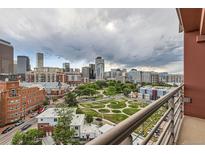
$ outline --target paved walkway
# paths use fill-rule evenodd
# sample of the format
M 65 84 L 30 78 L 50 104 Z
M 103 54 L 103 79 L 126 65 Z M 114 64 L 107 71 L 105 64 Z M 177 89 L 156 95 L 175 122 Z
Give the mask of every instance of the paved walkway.
M 179 138 L 177 144 L 180 145 L 205 145 L 205 119 L 195 118 L 196 117 L 185 116 L 182 123 L 181 129 L 179 134 Z

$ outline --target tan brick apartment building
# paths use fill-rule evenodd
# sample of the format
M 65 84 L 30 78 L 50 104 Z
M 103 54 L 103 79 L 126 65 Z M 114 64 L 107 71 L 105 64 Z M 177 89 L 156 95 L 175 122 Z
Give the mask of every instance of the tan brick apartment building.
M 17 121 L 22 118 L 28 113 L 31 111 L 36 109 L 43 104 L 43 102 L 45 99 L 45 90 L 37 87 L 24 87 L 20 86 L 18 81 L 10 81 L 8 82 L 0 82 L 0 126 L 2 126 Z
M 77 70 L 70 72 L 63 72 L 63 70 L 62 68 L 52 67 L 43 67 L 39 68 L 34 68 L 34 71 L 30 71 L 26 72 L 26 82 L 35 82 L 33 83 L 42 82 L 60 82 L 69 84 L 71 86 L 76 86 L 82 83 L 82 77 L 81 73 Z

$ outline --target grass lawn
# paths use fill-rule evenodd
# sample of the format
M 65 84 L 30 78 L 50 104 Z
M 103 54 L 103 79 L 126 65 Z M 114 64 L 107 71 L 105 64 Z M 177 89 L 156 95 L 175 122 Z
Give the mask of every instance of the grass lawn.
M 89 115 L 97 117 L 100 117 L 100 114 L 94 110 L 87 108 L 80 108 L 82 109 L 78 108 L 76 111 L 77 114 L 82 114 Z
M 126 107 L 126 105 L 125 101 L 110 101 L 110 104 L 107 106 L 113 109 L 118 109 Z
M 127 116 L 123 114 L 104 114 L 104 116 L 103 114 L 104 118 L 114 123 L 118 123 L 126 119 L 128 116 Z
M 105 106 L 105 105 L 99 102 L 100 103 L 80 103 L 81 106 L 88 108 L 104 108 Z
M 98 111 L 102 113 L 109 113 L 111 111 L 108 109 L 99 109 Z
M 129 106 L 131 108 L 138 108 L 140 106 L 136 103 L 129 103 L 128 107 Z
M 119 110 L 112 110 L 113 113 L 121 113 L 121 111 Z
M 135 108 L 125 108 L 127 109 L 123 109 L 122 111 L 127 114 L 130 115 L 134 114 L 135 113 L 141 109 Z

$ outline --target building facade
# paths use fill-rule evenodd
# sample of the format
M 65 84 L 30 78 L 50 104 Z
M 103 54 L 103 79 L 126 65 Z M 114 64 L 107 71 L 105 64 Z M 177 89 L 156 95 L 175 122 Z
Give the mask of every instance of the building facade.
M 38 128 L 38 129 L 43 131 L 50 135 L 51 134 L 52 134 L 54 127 L 57 125 L 59 116 L 57 112 L 60 109 L 56 108 L 50 108 L 48 109 L 39 115 L 37 116 Z M 85 115 L 83 114 L 74 114 L 72 118 L 71 124 L 70 125 L 71 129 L 75 130 L 74 136 L 77 137 L 81 137 L 82 128 L 84 124 Z
M 36 83 L 41 82 L 60 82 L 69 84 L 71 86 L 75 86 L 79 85 L 82 81 L 81 73 L 77 70 L 72 72 L 64 72 L 62 68 L 50 67 L 42 67 L 40 68 L 34 68 L 34 71 L 30 71 L 26 73 L 26 82 L 32 82 Z
M 36 53 L 36 66 L 37 68 L 44 67 L 44 54 L 42 53 Z
M 29 57 L 25 56 L 17 56 L 17 74 L 24 74 L 28 71 L 30 71 L 30 61 Z
M 83 82 L 86 82 L 84 83 L 89 82 L 90 76 L 90 67 L 82 67 L 82 76 Z
M 25 117 L 25 115 L 34 110 L 39 108 L 43 103 L 45 99 L 45 93 L 44 89 L 41 89 L 37 87 L 31 87 L 29 88 L 20 86 L 18 81 L 11 81 L 9 82 L 0 82 L 0 125 L 3 126 L 7 124 L 12 123 L 21 119 Z
M 96 78 L 95 75 L 96 77 L 95 72 L 95 64 L 89 64 L 90 70 L 90 76 L 89 74 L 90 79 L 95 79 Z
M 0 39 L 0 74 L 13 74 L 14 68 L 14 58 L 13 45 L 12 47 L 11 43 L 8 42 Z
M 64 72 L 70 72 L 70 63 L 63 63 L 63 68 Z
M 179 74 L 169 74 L 167 77 L 167 82 L 170 83 L 179 84 L 183 83 L 183 77 L 184 79 L 183 75 Z
M 104 63 L 104 59 L 101 57 L 97 57 L 95 60 L 95 68 L 96 80 L 103 80 L 104 78 L 104 66 L 105 68 Z

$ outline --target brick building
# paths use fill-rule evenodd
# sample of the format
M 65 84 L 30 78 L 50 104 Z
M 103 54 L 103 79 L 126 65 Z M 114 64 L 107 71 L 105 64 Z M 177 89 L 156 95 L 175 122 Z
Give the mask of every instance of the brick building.
M 10 81 L 8 82 L 0 82 L 0 126 L 2 126 L 17 121 L 22 118 L 28 113 L 40 107 L 45 99 L 45 90 L 37 87 L 29 87 L 31 88 L 20 86 L 18 81 Z
M 41 82 L 60 82 L 69 84 L 71 86 L 76 86 L 82 83 L 82 77 L 81 73 L 77 69 L 74 71 L 67 72 L 63 72 L 63 69 L 59 68 L 51 67 L 43 67 L 39 68 L 34 68 L 34 71 L 28 71 L 26 74 L 26 81 L 28 82 L 32 82 L 36 83 Z

